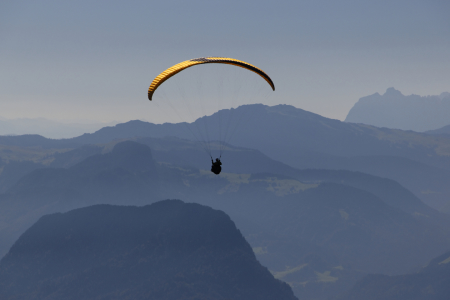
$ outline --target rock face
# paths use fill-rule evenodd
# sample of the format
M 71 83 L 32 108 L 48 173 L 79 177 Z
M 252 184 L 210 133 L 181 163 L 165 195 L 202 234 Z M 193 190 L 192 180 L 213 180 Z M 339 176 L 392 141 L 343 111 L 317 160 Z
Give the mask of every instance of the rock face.
M 360 123 L 382 127 L 406 130 L 412 130 L 420 132 L 437 129 L 450 124 L 450 93 L 445 92 L 438 96 L 429 96 L 423 97 L 416 95 L 405 96 L 399 91 L 389 87 L 383 95 L 377 93 L 372 95 L 360 98 L 358 102 L 353 106 L 346 117 L 345 122 Z
M 182 299 L 287 299 L 292 300 L 296 299 L 288 285 L 277 280 L 257 261 L 251 248 L 226 214 L 198 204 L 186 204 L 177 200 L 167 200 L 143 207 L 129 207 L 105 205 L 98 205 L 43 217 L 20 237 L 0 263 L 0 299 L 7 299 Z

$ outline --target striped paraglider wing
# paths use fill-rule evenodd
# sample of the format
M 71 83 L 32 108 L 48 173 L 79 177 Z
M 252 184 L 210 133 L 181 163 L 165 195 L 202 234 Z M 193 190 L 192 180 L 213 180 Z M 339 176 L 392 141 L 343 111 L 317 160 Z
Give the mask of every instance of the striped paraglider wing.
M 154 92 L 162 83 L 171 77 L 185 69 L 196 65 L 212 63 L 217 63 L 235 65 L 254 72 L 259 75 L 266 80 L 273 90 L 275 90 L 275 87 L 271 79 L 265 72 L 258 68 L 246 62 L 231 58 L 219 57 L 205 57 L 203 58 L 198 58 L 185 61 L 177 64 L 169 68 L 160 74 L 154 79 L 149 88 L 148 93 L 148 99 L 151 100 Z

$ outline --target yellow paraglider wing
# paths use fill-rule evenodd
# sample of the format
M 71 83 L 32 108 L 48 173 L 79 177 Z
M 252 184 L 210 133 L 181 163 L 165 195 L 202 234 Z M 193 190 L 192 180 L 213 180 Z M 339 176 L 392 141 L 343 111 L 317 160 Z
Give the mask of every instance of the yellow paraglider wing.
M 205 58 L 200 58 L 188 60 L 177 64 L 169 68 L 160 74 L 154 79 L 149 88 L 148 93 L 148 98 L 151 102 L 153 94 L 158 87 L 165 81 L 176 74 L 185 69 L 198 64 L 216 63 L 229 64 L 241 67 L 249 70 L 254 72 L 259 75 L 266 80 L 269 85 L 270 85 L 274 91 L 275 87 L 271 79 L 265 72 L 258 68 L 252 65 L 240 60 L 230 58 L 218 57 L 203 57 Z

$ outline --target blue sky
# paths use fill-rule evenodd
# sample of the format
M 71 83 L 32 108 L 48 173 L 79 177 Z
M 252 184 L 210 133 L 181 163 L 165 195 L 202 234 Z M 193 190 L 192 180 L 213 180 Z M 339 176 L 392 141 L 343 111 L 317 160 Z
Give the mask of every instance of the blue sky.
M 14 1 L 2 0 L 0 6 L 0 116 L 5 118 L 40 117 L 57 120 L 127 121 L 133 119 L 161 122 L 152 105 L 145 96 L 151 80 L 167 67 L 187 59 L 205 56 L 225 56 L 244 60 L 261 68 L 272 77 L 277 89 L 264 104 L 288 104 L 332 118 L 344 119 L 348 111 L 359 98 L 376 92 L 383 93 L 389 87 L 393 86 L 404 94 L 434 95 L 450 90 L 450 2 L 441 0 L 377 1 L 212 1 L 83 1 Z

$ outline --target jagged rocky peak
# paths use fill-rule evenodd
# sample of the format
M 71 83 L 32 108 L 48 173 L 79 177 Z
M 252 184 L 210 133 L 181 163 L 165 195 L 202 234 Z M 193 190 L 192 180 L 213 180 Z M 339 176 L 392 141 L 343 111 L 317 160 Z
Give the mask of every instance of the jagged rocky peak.
M 350 110 L 345 120 L 347 122 L 356 123 L 360 123 L 382 127 L 397 129 L 418 131 L 421 132 L 440 128 L 450 124 L 450 93 L 446 92 L 434 96 L 404 95 L 398 90 L 390 86 L 383 95 L 377 93 L 372 95 L 360 98 L 356 104 Z
M 391 87 L 386 90 L 386 91 L 383 95 L 383 97 L 388 97 L 392 98 L 396 97 L 400 97 L 404 96 L 400 91 L 395 89 L 394 87 Z

